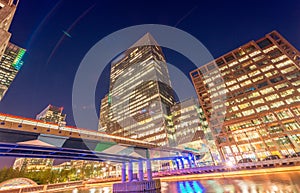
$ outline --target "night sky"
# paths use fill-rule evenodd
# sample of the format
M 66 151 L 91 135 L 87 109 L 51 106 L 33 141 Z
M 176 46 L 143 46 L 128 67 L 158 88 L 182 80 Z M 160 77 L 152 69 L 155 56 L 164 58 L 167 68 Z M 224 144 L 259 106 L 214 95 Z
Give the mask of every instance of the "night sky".
M 162 24 L 176 27 L 189 33 L 203 43 L 215 58 L 220 56 L 252 40 L 257 40 L 273 30 L 277 30 L 298 49 L 300 49 L 300 0 L 276 1 L 272 0 L 232 1 L 188 1 L 141 1 L 71 0 L 21 0 L 9 32 L 13 33 L 10 41 L 28 50 L 24 60 L 24 65 L 9 89 L 5 97 L 0 103 L 0 112 L 32 118 L 49 104 L 64 106 L 64 111 L 67 115 L 67 124 L 74 125 L 72 115 L 72 86 L 76 71 L 81 61 L 90 48 L 100 40 L 111 33 L 126 27 L 142 24 Z M 97 110 L 100 105 L 100 100 L 108 91 L 109 68 L 106 68 L 99 81 L 95 99 Z M 193 69 L 186 59 L 167 50 L 165 54 L 168 62 L 177 65 L 181 64 L 181 70 L 186 73 Z M 64 34 L 64 30 L 71 34 L 71 38 Z

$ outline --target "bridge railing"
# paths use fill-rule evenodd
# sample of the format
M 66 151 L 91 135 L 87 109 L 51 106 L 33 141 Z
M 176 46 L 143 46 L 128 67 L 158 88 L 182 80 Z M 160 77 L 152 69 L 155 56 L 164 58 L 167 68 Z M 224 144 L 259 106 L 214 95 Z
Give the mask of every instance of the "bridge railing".
M 188 168 L 176 170 L 172 170 L 172 169 L 165 171 L 153 172 L 153 176 L 155 177 L 166 176 L 181 175 L 194 174 L 202 173 L 221 172 L 233 171 L 237 170 L 261 168 L 270 167 L 275 167 L 291 165 L 300 165 L 300 157 L 295 157 L 293 158 L 287 158 L 272 160 L 261 161 L 245 163 L 238 163 L 234 165 L 230 166 L 226 165 L 225 163 L 221 165 L 213 166 L 206 166 L 200 167 Z
M 32 126 L 32 128 L 40 128 L 38 127 L 57 130 L 65 131 L 73 133 L 77 133 L 81 136 L 82 135 L 98 137 L 100 137 L 104 140 L 109 141 L 114 141 L 124 143 L 130 143 L 144 145 L 153 147 L 157 147 L 157 145 L 153 143 L 139 140 L 122 137 L 117 136 L 109 134 L 102 132 L 90 130 L 84 128 L 80 128 L 69 126 L 62 126 L 54 123 L 44 122 L 44 121 L 27 118 L 11 115 L 0 113 L 0 125 L 3 125 L 3 127 L 8 123 L 12 123 L 17 124 L 17 127 L 22 127 L 22 125 L 25 125 Z

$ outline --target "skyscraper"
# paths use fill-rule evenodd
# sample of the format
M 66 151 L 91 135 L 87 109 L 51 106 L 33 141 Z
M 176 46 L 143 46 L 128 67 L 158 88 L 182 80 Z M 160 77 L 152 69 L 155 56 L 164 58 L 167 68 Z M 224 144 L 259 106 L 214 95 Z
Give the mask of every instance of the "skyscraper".
M 237 161 L 243 158 L 263 158 L 271 154 L 276 154 L 282 157 L 300 150 L 300 52 L 278 33 L 278 32 L 274 31 L 256 41 L 252 41 L 242 46 L 195 70 L 190 73 L 201 105 L 209 122 L 214 137 L 219 150 L 224 159 L 229 159 L 233 161 Z M 224 121 L 222 124 L 222 119 L 217 120 L 217 117 L 224 115 Z
M 0 58 L 1 58 L 10 39 L 11 35 L 8 31 L 9 28 L 16 10 L 17 3 L 16 5 L 15 3 L 14 5 L 13 0 L 0 0 Z
M 17 158 L 14 163 L 14 169 L 19 168 L 19 170 L 42 170 L 51 168 L 53 164 L 54 160 L 55 159 L 43 158 Z M 57 107 L 50 104 L 42 111 L 42 112 L 35 116 L 37 120 L 42 120 L 46 122 L 49 122 L 58 124 L 61 126 L 65 126 L 66 124 L 65 120 L 66 116 L 67 115 L 62 113 L 63 109 L 63 107 Z
M 65 120 L 67 115 L 62 113 L 63 109 L 63 107 L 57 107 L 50 104 L 42 111 L 42 112 L 35 116 L 37 120 L 42 120 L 46 122 L 50 122 L 60 124 L 58 125 L 65 126 L 66 124 Z
M 25 53 L 25 49 L 23 49 L 9 42 L 2 57 L 0 61 L 0 100 L 1 100 L 7 91 L 9 87 L 19 71 L 23 64 L 22 57 L 23 57 Z
M 132 46 L 118 57 L 111 63 L 110 84 L 109 93 L 106 100 L 109 106 L 108 121 L 106 131 L 108 133 L 143 140 L 150 142 L 154 142 L 160 145 L 169 145 L 174 143 L 173 132 L 166 117 L 170 114 L 170 108 L 174 103 L 174 98 L 165 58 L 160 47 L 151 35 L 147 33 Z M 103 102 L 102 106 L 107 104 Z
M 22 64 L 21 59 L 23 55 L 21 54 L 26 51 L 10 43 L 9 42 L 11 35 L 8 31 L 15 13 L 17 5 L 13 3 L 13 0 L 0 0 L 0 60 L 1 58 L 0 65 L 0 101 L 6 92 L 12 81 L 16 75 Z

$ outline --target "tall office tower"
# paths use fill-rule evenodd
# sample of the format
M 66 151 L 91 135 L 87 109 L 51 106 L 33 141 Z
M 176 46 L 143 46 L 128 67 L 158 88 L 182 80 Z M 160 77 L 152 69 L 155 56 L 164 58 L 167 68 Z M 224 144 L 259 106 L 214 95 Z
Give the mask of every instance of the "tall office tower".
M 169 127 L 169 123 L 166 117 L 170 114 L 170 108 L 174 103 L 174 98 L 165 58 L 160 47 L 151 35 L 147 33 L 132 46 L 118 57 L 111 63 L 110 86 L 107 102 L 109 106 L 108 124 L 106 132 L 121 136 L 129 137 L 156 143 L 160 145 L 172 145 L 174 141 L 172 128 Z
M 25 54 L 26 50 L 15 45 L 9 42 L 2 57 L 0 60 L 0 100 L 1 100 L 7 91 L 9 87 L 19 71 L 23 64 L 22 58 Z
M 192 97 L 192 98 L 182 101 L 178 102 L 173 106 L 171 108 L 171 113 L 173 125 L 175 132 L 176 145 L 183 149 L 187 149 L 192 150 L 198 153 L 204 157 L 200 160 L 203 162 L 206 161 L 210 162 L 219 161 L 220 157 L 213 137 L 207 121 L 203 111 L 199 103 L 196 99 Z
M 201 105 L 210 124 L 212 131 L 220 152 L 224 159 L 229 159 L 233 161 L 237 161 L 243 158 L 263 158 L 271 154 L 276 154 L 283 157 L 294 152 L 300 151 L 300 73 L 300 53 L 286 40 L 277 32 L 274 31 L 256 41 L 252 41 L 222 56 L 214 61 L 195 70 L 190 73 Z M 214 109 L 216 115 L 224 115 L 224 124 L 219 123 L 215 120 L 211 113 Z M 218 100 L 210 101 L 214 97 L 222 101 L 224 98 L 224 103 L 220 104 Z M 212 74 L 215 72 L 214 76 L 207 77 L 207 74 Z M 217 92 L 218 88 L 222 88 L 221 92 Z M 224 112 L 218 112 L 219 108 Z M 215 85 L 210 88 L 210 84 Z M 218 98 L 219 95 L 223 96 Z
M 65 120 L 66 118 L 66 114 L 63 114 L 62 111 L 63 111 L 63 107 L 57 107 L 50 104 L 42 111 L 42 112 L 35 116 L 37 120 L 42 120 L 46 122 L 50 122 L 59 124 L 61 126 L 65 126 L 66 124 Z
M 14 5 L 13 0 L 0 0 L 0 58 L 1 58 L 3 54 L 11 36 L 11 33 L 8 32 L 8 30 L 12 21 L 13 17 L 15 13 L 17 4 L 15 4 Z

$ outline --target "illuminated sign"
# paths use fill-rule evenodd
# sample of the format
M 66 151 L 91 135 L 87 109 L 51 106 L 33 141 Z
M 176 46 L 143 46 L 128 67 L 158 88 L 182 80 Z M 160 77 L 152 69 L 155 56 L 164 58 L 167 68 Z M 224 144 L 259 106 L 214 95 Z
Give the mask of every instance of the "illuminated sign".
M 12 65 L 16 70 L 20 70 L 23 64 L 23 63 L 22 59 L 26 51 L 25 49 L 20 49 L 17 56 L 14 61 Z

